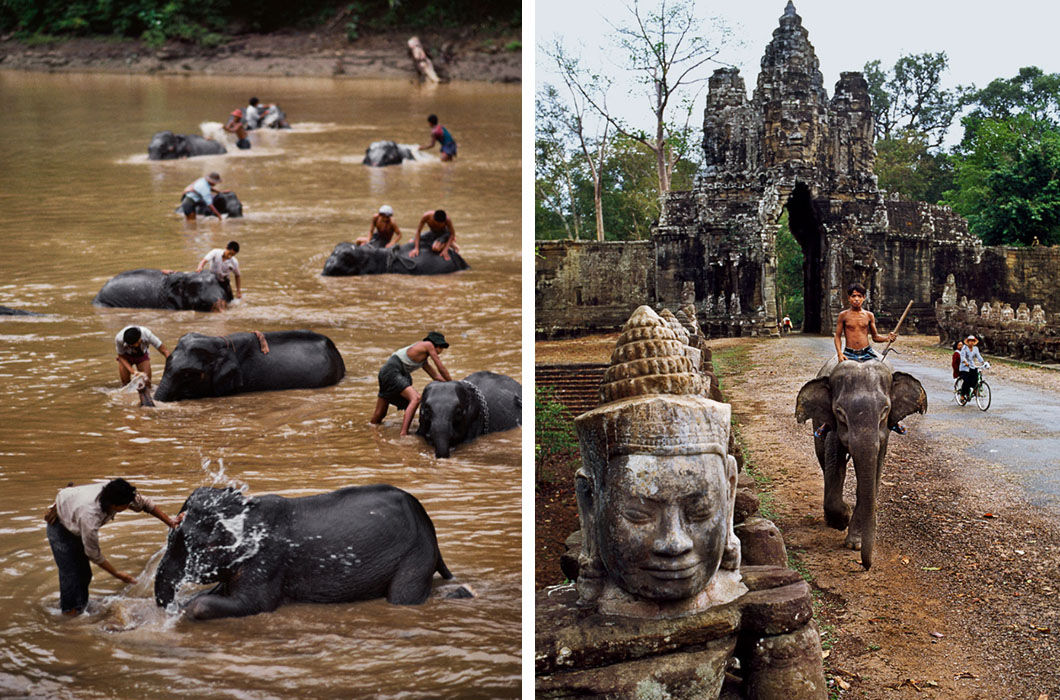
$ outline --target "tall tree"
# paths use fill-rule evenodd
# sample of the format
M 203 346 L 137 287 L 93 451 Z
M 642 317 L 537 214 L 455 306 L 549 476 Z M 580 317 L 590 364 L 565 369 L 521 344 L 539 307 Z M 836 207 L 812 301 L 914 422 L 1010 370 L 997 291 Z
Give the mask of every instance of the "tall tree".
M 581 214 L 576 205 L 575 190 L 579 167 L 570 153 L 568 147 L 570 116 L 568 109 L 554 86 L 546 85 L 538 93 L 535 105 L 535 177 L 536 227 L 539 233 L 554 228 L 557 219 L 562 225 L 568 238 L 579 239 L 581 232 Z
M 590 87 L 599 76 L 583 69 L 580 64 L 572 64 L 565 78 L 595 112 L 617 132 L 641 144 L 652 153 L 660 192 L 669 192 L 674 166 L 697 142 L 687 137 L 696 96 L 701 92 L 709 76 L 702 74 L 701 68 L 714 61 L 730 38 L 730 31 L 719 19 L 712 20 L 712 28 L 719 38 L 713 43 L 707 39 L 702 20 L 696 15 L 694 0 L 659 0 L 657 8 L 644 8 L 638 0 L 627 6 L 629 15 L 628 24 L 611 24 L 615 31 L 616 45 L 623 53 L 621 67 L 631 71 L 643 89 L 642 96 L 647 98 L 653 123 L 649 129 L 636 128 L 615 113 Z
M 942 76 L 949 66 L 945 52 L 901 56 L 891 70 L 883 70 L 879 60 L 868 62 L 863 69 L 868 83 L 875 123 L 877 139 L 900 138 L 902 133 L 912 132 L 920 135 L 930 148 L 940 147 L 971 89 L 959 86 L 951 90 L 942 87 Z
M 1060 127 L 1060 74 L 1046 74 L 1038 67 L 1023 67 L 1014 78 L 1006 79 L 998 78 L 991 82 L 987 87 L 969 94 L 965 102 L 973 106 L 970 116 L 982 119 L 1005 119 L 1021 114 L 1026 114 L 1036 121 L 1043 121 Z M 978 122 L 972 121 L 966 123 L 966 137 L 975 134 L 967 130 L 970 125 L 973 129 Z

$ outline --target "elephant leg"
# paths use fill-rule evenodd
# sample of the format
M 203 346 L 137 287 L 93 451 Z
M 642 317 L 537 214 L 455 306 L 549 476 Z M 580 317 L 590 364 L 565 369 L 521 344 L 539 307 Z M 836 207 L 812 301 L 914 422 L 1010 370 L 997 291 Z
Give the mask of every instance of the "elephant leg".
M 423 553 L 413 552 L 404 560 L 391 580 L 387 594 L 387 599 L 391 604 L 402 605 L 416 605 L 424 603 L 430 594 L 434 568 L 433 556 Z
M 826 524 L 830 527 L 839 530 L 846 529 L 851 518 L 851 508 L 843 499 L 843 490 L 846 474 L 847 451 L 840 441 L 835 430 L 830 430 L 821 438 L 815 438 L 815 448 L 817 442 L 822 443 L 817 455 L 823 469 L 824 491 L 824 511 Z
M 249 589 L 242 589 L 229 595 L 221 594 L 225 587 L 219 585 L 208 591 L 197 595 L 190 600 L 184 609 L 185 616 L 194 620 L 201 620 L 245 616 L 272 611 L 279 607 L 280 596 L 266 587 L 259 590 Z

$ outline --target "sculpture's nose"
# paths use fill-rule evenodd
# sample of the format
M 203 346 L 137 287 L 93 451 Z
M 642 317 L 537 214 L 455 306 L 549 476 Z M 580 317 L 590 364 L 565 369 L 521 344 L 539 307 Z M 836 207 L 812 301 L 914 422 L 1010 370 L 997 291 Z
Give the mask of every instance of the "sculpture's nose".
M 673 557 L 679 556 L 691 550 L 693 545 L 693 540 L 687 532 L 682 521 L 681 510 L 678 506 L 668 506 L 662 514 L 659 525 L 659 531 L 655 540 L 653 548 L 657 554 Z

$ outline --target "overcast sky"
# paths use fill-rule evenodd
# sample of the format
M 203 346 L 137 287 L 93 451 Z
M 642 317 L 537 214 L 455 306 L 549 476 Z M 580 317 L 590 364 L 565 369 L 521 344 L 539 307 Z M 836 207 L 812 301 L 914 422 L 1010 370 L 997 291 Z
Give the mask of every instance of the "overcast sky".
M 946 51 L 950 68 L 944 77 L 945 87 L 973 84 L 981 88 L 997 77 L 1012 78 L 1022 66 L 1035 65 L 1049 73 L 1060 72 L 1060 3 L 1037 0 L 971 1 L 957 2 L 934 0 L 795 0 L 795 5 L 820 63 L 829 97 L 842 71 L 860 71 L 867 61 L 878 59 L 889 69 L 901 55 Z M 603 17 L 619 22 L 629 16 L 624 0 L 535 0 L 536 41 L 539 47 L 561 35 L 569 48 L 584 46 L 582 54 L 599 62 L 601 69 L 614 63 L 605 63 L 607 40 L 612 31 Z M 788 0 L 744 0 L 740 2 L 698 1 L 700 14 L 725 19 L 742 46 L 726 50 L 719 58 L 739 68 L 751 94 L 758 74 L 760 60 Z M 623 98 L 631 104 L 621 111 L 626 118 L 645 126 L 651 122 L 645 99 L 638 97 L 622 98 L 617 90 L 610 98 L 613 107 Z M 539 87 L 543 82 L 557 82 L 546 60 L 538 50 L 536 78 Z M 698 102 L 697 115 L 705 103 L 705 92 Z M 704 69 L 709 76 L 714 66 Z M 647 0 L 648 7 L 657 0 Z

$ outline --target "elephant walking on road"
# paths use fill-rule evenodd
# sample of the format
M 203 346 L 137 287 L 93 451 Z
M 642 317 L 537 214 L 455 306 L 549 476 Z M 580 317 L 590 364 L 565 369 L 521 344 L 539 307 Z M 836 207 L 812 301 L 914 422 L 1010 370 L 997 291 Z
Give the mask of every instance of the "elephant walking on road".
M 905 417 L 915 412 L 923 414 L 927 412 L 927 395 L 920 382 L 913 375 L 893 370 L 887 363 L 876 360 L 838 362 L 833 358 L 822 367 L 817 377 L 804 385 L 798 393 L 795 416 L 800 424 L 810 418 L 815 431 L 815 451 L 824 476 L 824 509 L 826 525 L 841 530 L 848 528 L 845 545 L 860 552 L 864 569 L 871 568 L 877 523 L 877 502 L 890 429 Z M 854 511 L 842 498 L 848 456 L 852 458 L 857 485 Z
M 435 571 L 447 580 L 453 577 L 442 559 L 433 523 L 420 502 L 413 495 L 387 484 L 345 488 L 323 494 L 294 498 L 270 495 L 247 498 L 237 489 L 197 488 L 182 506 L 183 520 L 170 534 L 155 579 L 155 600 L 160 607 L 171 604 L 182 581 L 219 584 L 191 599 L 184 607 L 184 615 L 195 620 L 252 615 L 272 611 L 286 602 L 340 603 L 384 597 L 393 604 L 422 604 L 430 595 Z
M 510 377 L 487 371 L 478 371 L 459 381 L 443 382 L 431 382 L 424 389 L 421 401 L 417 434 L 425 438 L 435 449 L 437 458 L 448 458 L 452 447 L 486 433 L 506 430 L 521 426 L 521 385 Z

